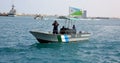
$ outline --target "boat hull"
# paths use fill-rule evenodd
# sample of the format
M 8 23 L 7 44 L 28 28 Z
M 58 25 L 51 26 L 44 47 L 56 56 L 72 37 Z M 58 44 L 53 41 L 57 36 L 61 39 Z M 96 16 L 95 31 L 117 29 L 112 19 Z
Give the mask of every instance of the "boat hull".
M 88 40 L 90 36 L 90 33 L 86 33 L 72 34 L 54 34 L 47 32 L 31 31 L 29 32 L 41 43 L 55 42 L 73 42 L 85 40 Z

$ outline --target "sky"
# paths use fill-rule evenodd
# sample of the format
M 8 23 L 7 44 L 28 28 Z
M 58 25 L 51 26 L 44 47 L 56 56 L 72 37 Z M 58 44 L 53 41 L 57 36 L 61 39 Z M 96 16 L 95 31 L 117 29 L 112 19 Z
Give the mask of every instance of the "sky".
M 87 16 L 90 17 L 119 17 L 120 19 L 120 0 L 0 0 L 0 12 L 9 12 L 13 3 L 15 6 L 16 11 L 17 9 L 17 13 L 23 13 L 36 14 L 40 14 L 55 15 L 68 15 L 69 13 L 69 7 L 73 7 L 85 10 L 87 10 Z

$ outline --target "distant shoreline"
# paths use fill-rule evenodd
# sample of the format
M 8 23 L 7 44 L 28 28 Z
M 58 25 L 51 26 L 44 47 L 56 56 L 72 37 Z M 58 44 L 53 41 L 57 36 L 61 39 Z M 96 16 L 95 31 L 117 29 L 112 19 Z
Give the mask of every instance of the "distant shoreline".
M 84 18 L 81 19 L 120 19 L 120 18 L 114 17 L 88 17 Z M 39 15 L 37 14 L 26 14 L 22 13 L 24 14 L 16 14 L 16 16 L 33 16 L 34 17 Z M 8 14 L 6 13 L 0 13 L 0 16 L 8 16 Z M 43 17 L 46 16 L 44 17 L 48 16 L 51 17 L 49 16 L 55 17 L 59 15 L 42 15 Z M 81 17 L 80 16 L 80 18 L 81 18 Z

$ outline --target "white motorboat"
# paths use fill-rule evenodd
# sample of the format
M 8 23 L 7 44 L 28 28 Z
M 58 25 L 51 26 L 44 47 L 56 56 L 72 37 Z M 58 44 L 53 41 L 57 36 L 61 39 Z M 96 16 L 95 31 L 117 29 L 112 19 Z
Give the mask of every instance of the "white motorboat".
M 73 42 L 85 40 L 88 40 L 90 36 L 90 33 L 80 33 L 72 34 L 74 33 L 66 34 L 55 34 L 48 32 L 34 31 L 30 31 L 31 34 L 41 43 L 55 42 Z

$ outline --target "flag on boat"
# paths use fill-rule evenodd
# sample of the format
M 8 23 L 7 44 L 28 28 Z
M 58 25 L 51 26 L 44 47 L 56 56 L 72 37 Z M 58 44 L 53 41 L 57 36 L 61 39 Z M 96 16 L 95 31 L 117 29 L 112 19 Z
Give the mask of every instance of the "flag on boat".
M 76 8 L 72 7 L 69 7 L 69 12 L 70 14 L 68 15 L 73 16 L 82 16 L 83 13 L 81 9 Z

